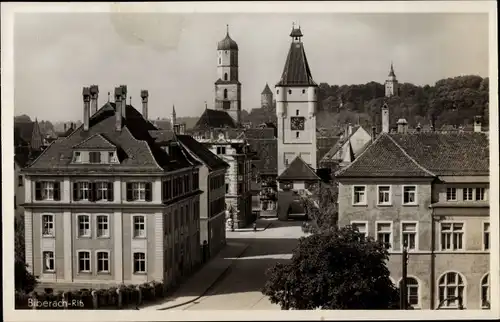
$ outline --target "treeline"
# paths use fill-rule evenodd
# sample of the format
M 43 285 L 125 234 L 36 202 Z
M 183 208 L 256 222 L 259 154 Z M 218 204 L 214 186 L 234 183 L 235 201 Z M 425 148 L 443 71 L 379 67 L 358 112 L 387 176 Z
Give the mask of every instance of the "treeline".
M 334 124 L 357 123 L 370 126 L 380 124 L 380 108 L 386 101 L 390 107 L 391 122 L 396 122 L 399 118 L 404 117 L 412 127 L 419 123 L 423 124 L 429 124 L 434 121 L 435 126 L 450 125 L 458 126 L 472 123 L 475 115 L 483 115 L 483 124 L 488 124 L 489 79 L 478 76 L 470 75 L 439 80 L 432 86 L 419 86 L 408 83 L 399 84 L 397 96 L 387 99 L 385 97 L 385 88 L 384 84 L 373 82 L 357 85 L 330 85 L 326 83 L 319 84 L 319 101 L 317 120 L 317 127 L 328 127 Z M 243 121 L 258 125 L 264 121 L 276 120 L 275 108 L 269 109 L 260 108 L 252 110 Z

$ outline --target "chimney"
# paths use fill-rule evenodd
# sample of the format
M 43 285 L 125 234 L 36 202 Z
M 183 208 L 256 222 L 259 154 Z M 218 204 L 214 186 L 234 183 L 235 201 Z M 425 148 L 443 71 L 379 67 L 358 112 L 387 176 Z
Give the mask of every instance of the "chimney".
M 116 120 L 115 125 L 117 131 L 121 131 L 122 127 L 122 88 L 120 87 L 116 87 L 115 90 L 115 116 Z
M 352 135 L 353 127 L 351 123 L 349 123 L 347 129 L 347 136 L 350 137 Z
M 177 134 L 181 134 L 180 131 L 180 124 L 174 124 L 173 127 L 174 133 Z
M 400 118 L 397 123 L 397 133 L 407 133 L 407 123 L 406 119 L 402 118 Z
M 387 104 L 384 104 L 382 107 L 381 111 L 382 117 L 382 132 L 385 133 L 389 133 L 390 128 L 389 123 L 390 125 L 389 114 L 389 108 Z
M 84 131 L 88 131 L 89 129 L 90 108 L 90 88 L 88 87 L 84 87 L 82 92 L 83 96 L 84 107 L 83 110 L 83 115 Z
M 90 87 L 91 103 L 91 115 L 93 115 L 97 112 L 98 106 L 98 94 L 99 92 L 98 87 L 97 85 L 93 85 Z
M 376 138 L 376 126 L 372 126 L 372 134 L 371 132 L 372 136 L 372 140 L 373 142 Z
M 482 117 L 478 115 L 474 117 L 474 132 L 482 132 L 482 120 L 481 122 Z
M 142 110 L 143 118 L 146 120 L 148 120 L 148 99 L 149 93 L 148 95 L 148 90 L 141 90 L 142 106 Z
M 126 118 L 126 109 L 127 91 L 127 87 L 126 85 L 122 85 L 120 86 L 122 91 L 121 94 L 122 94 L 121 99 L 122 99 L 121 101 L 122 107 L 121 111 L 123 118 Z
M 416 128 L 416 132 L 418 133 L 421 132 L 421 125 L 419 122 Z

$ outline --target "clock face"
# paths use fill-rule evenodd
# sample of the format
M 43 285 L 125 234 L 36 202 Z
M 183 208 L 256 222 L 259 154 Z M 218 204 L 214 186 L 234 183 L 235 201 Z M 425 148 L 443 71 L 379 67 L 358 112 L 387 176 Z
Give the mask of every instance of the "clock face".
M 291 130 L 296 131 L 302 131 L 304 130 L 305 118 L 303 117 L 291 117 Z

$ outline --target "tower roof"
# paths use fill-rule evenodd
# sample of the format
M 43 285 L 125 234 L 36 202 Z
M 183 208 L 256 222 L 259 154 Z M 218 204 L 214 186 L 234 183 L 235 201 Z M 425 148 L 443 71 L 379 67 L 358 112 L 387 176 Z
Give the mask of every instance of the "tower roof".
M 317 86 L 312 77 L 305 53 L 304 47 L 302 42 L 292 42 L 288 54 L 283 71 L 281 79 L 276 86 Z M 302 32 L 298 29 L 294 28 L 289 36 L 294 37 L 302 37 Z
M 229 36 L 228 25 L 227 26 L 227 30 L 226 37 L 218 43 L 217 50 L 238 50 L 238 46 L 236 42 Z
M 395 72 L 394 74 L 393 64 L 391 61 L 390 72 L 388 76 L 391 77 L 396 77 Z
M 273 94 L 273 93 L 269 87 L 267 83 L 266 83 L 265 87 L 261 94 Z

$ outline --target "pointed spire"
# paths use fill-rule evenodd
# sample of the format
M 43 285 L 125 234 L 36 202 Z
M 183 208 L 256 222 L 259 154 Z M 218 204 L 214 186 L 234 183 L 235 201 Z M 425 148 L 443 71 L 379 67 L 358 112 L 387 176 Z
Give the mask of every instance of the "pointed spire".
M 129 99 L 129 105 L 132 105 L 132 96 L 130 96 Z
M 205 109 L 207 110 L 208 109 L 207 102 L 206 100 L 205 102 Z
M 229 37 L 229 24 L 226 24 L 226 33 Z
M 172 111 L 172 115 L 176 115 L 175 106 L 173 103 Z
M 390 77 L 395 77 L 394 69 L 393 67 L 393 63 L 391 59 L 390 71 L 389 76 Z

